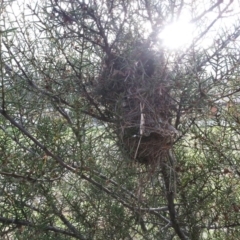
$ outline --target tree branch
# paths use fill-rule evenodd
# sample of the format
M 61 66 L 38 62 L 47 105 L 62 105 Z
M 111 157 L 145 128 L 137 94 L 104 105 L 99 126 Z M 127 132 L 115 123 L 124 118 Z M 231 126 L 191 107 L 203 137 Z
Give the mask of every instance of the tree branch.
M 22 226 L 26 226 L 35 228 L 39 227 L 37 225 L 29 221 L 16 219 L 12 219 L 3 217 L 0 216 L 0 222 L 3 224 L 7 224 L 9 225 L 14 224 Z M 75 234 L 61 229 L 57 227 L 52 226 L 48 226 L 42 227 L 41 225 L 41 229 L 42 229 L 46 231 L 51 231 L 53 232 L 62 234 L 76 238 L 76 239 L 85 240 L 85 238 L 81 238 Z
M 172 225 L 172 227 L 181 240 L 188 240 L 188 238 L 180 227 L 179 222 L 178 224 L 176 213 L 174 201 L 174 193 L 172 189 L 171 188 L 170 175 L 169 177 L 168 169 L 166 163 L 166 158 L 164 161 L 163 159 L 161 163 L 163 179 L 165 184 L 166 192 L 166 197 L 168 204 L 168 209 Z M 168 158 L 172 158 L 171 157 L 169 152 L 165 153 L 167 154 Z

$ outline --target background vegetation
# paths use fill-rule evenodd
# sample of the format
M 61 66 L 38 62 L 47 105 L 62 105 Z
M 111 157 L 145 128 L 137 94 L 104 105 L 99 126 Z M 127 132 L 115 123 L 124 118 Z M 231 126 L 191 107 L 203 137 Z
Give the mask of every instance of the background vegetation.
M 240 65 L 239 45 L 240 23 L 235 15 L 234 7 L 239 6 L 236 1 L 193 1 L 117 0 L 90 1 L 71 0 L 33 1 L 24 3 L 2 0 L 0 7 L 0 78 L 1 85 L 0 120 L 0 235 L 2 239 L 164 239 L 240 239 L 239 145 L 240 119 L 239 101 Z M 158 36 L 168 24 L 179 19 L 188 10 L 195 28 L 193 40 L 189 45 L 177 50 L 169 50 Z M 143 128 L 144 113 L 162 123 L 158 128 L 147 134 Z M 140 112 L 144 102 L 149 112 Z M 132 106 L 134 114 L 126 121 Z M 223 26 L 233 18 L 232 25 Z M 211 39 L 210 43 L 204 45 L 205 39 Z M 153 139 L 153 146 L 148 142 Z M 215 17 L 209 18 L 210 13 Z M 152 155 L 153 150 L 158 152 Z

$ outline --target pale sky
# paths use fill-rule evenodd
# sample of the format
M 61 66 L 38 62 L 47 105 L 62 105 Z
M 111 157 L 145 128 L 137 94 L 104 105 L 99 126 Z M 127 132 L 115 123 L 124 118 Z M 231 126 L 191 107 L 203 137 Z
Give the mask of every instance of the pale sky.
M 178 19 L 173 23 L 166 25 L 165 29 L 160 33 L 159 37 L 162 41 L 164 46 L 170 49 L 176 50 L 190 45 L 194 37 L 198 36 L 200 32 L 195 32 L 198 28 L 195 23 L 191 23 L 192 19 L 192 13 L 190 9 L 183 9 L 182 13 Z M 233 0 L 226 13 L 224 13 L 218 21 L 214 25 L 201 43 L 201 47 L 206 48 L 212 43 L 217 32 L 222 28 L 230 29 L 237 21 L 240 15 L 240 0 Z M 23 9 L 27 15 L 27 8 L 25 7 L 27 3 L 41 2 L 44 0 L 15 0 L 9 12 L 13 11 L 14 15 L 18 16 Z M 212 11 L 207 13 L 203 18 L 210 23 L 217 17 L 220 11 L 224 9 L 230 0 L 224 0 L 221 4 Z M 208 0 L 208 4 L 204 1 L 197 1 L 199 8 L 205 9 L 210 8 L 206 5 L 212 6 Z M 203 12 L 203 10 L 198 12 Z M 191 0 L 188 1 L 191 2 Z

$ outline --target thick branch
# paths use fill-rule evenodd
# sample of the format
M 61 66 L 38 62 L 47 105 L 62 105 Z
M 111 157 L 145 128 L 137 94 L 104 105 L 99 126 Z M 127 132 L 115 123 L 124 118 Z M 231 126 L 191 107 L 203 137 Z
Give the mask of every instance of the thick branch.
M 165 161 L 163 160 L 161 164 L 162 169 L 162 173 L 165 185 L 166 191 L 166 196 L 168 204 L 168 209 L 172 225 L 173 228 L 181 240 L 188 240 L 188 237 L 186 236 L 185 235 L 179 224 L 177 220 L 175 207 L 174 200 L 174 193 L 172 189 L 171 188 L 170 176 L 169 176 L 167 167 L 166 163 L 166 159 Z M 167 154 L 170 159 L 171 157 L 169 151 Z
M 18 225 L 31 227 L 35 228 L 39 227 L 37 225 L 29 221 L 16 219 L 12 219 L 3 217 L 0 216 L 0 222 L 3 224 L 5 224 L 9 225 L 14 224 Z M 53 232 L 62 234 L 73 237 L 77 239 L 81 239 L 82 240 L 86 238 L 81 238 L 73 233 L 63 230 L 57 227 L 51 226 L 45 226 L 44 229 L 41 225 L 41 229 L 45 230 L 46 231 L 51 231 Z

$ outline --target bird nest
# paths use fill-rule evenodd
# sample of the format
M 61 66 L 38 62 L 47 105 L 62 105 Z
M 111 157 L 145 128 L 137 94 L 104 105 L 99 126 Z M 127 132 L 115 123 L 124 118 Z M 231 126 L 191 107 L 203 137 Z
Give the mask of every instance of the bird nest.
M 117 135 L 119 140 L 119 144 L 128 152 L 131 158 L 143 163 L 152 163 L 160 160 L 163 152 L 171 147 L 177 131 L 171 124 L 173 116 L 174 105 L 170 93 L 170 89 L 168 83 L 166 82 L 167 72 L 162 56 L 158 56 L 148 49 L 140 49 L 137 54 L 133 53 L 127 56 L 123 54 L 119 56 L 115 55 L 108 56 L 106 60 L 101 74 L 97 81 L 96 86 L 95 93 L 104 110 L 106 115 L 113 121 L 112 127 Z

